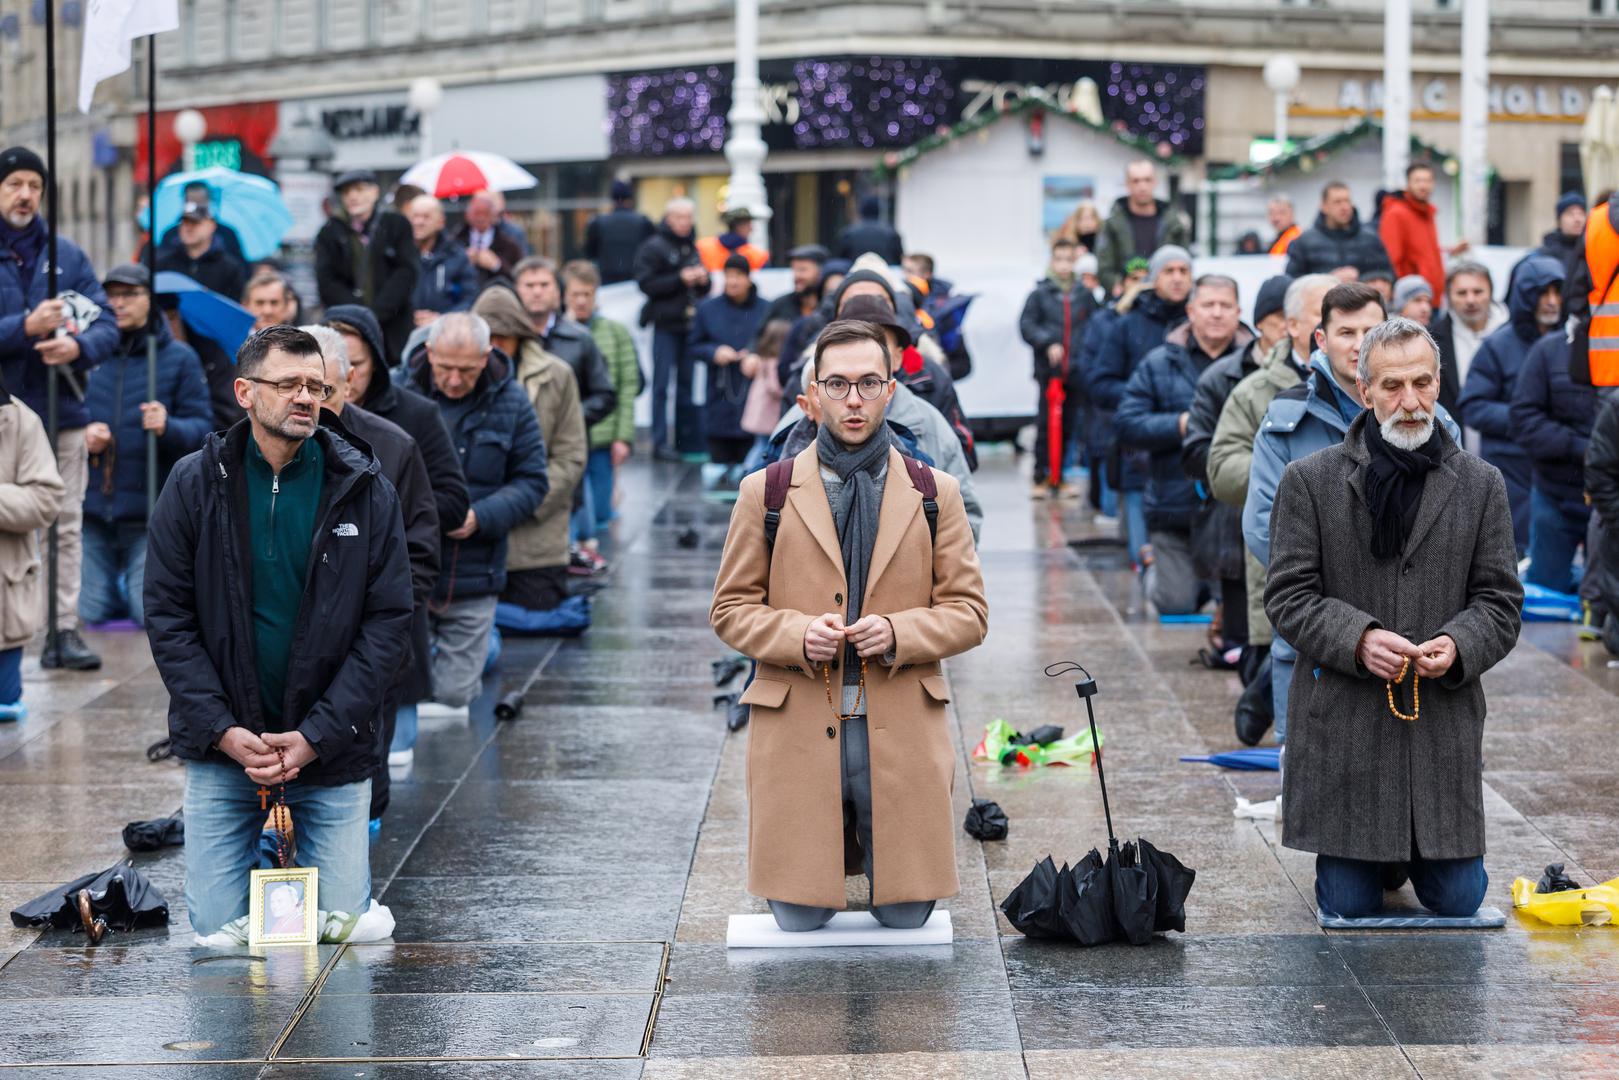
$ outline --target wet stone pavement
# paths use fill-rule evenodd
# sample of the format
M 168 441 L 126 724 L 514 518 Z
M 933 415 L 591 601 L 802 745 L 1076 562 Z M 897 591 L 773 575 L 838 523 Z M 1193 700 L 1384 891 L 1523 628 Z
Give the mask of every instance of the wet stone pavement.
M 1289 1077 L 1619 1076 L 1619 929 L 1557 931 L 1510 920 L 1505 931 L 1325 934 L 1314 922 L 1311 857 L 1279 848 L 1273 824 L 1233 819 L 1234 796 L 1273 797 L 1276 774 L 1230 774 L 1177 762 L 1178 755 L 1230 748 L 1236 677 L 1191 665 L 1203 628 L 1160 625 L 1142 614 L 1139 587 L 1111 551 L 1068 547 L 1093 530 L 1078 506 L 1034 504 L 1007 448 L 988 448 L 979 484 L 989 514 L 981 549 L 992 610 L 988 643 L 948 665 L 960 746 L 957 816 L 973 794 L 998 800 L 1012 819 L 1009 839 L 984 845 L 957 834 L 962 893 L 949 903 L 957 935 L 953 947 L 726 952 L 726 917 L 766 909 L 745 893 L 744 736 L 727 736 L 708 668 L 722 652 L 705 618 L 730 506 L 702 498 L 690 467 L 633 465 L 592 630 L 579 641 L 511 640 L 469 722 L 428 724 L 372 853 L 375 889 L 399 922 L 394 944 L 218 952 L 195 948 L 184 908 L 180 849 L 134 859 L 170 899 L 173 923 L 86 947 L 83 935 L 0 929 L 0 1074 L 29 1077 L 234 1078 L 836 1078 Z M 138 635 L 99 636 L 107 667 L 90 676 L 38 672 L 35 651 L 25 665 L 30 720 L 0 727 L 0 901 L 5 908 L 122 857 L 121 825 L 170 813 L 181 803 L 183 768 L 146 761 L 143 748 L 163 734 L 165 694 Z M 1490 902 L 1508 910 L 1510 880 L 1560 861 L 1582 883 L 1618 877 L 1619 673 L 1568 627 L 1540 624 L 1486 681 Z M 995 906 L 1039 857 L 1076 858 L 1106 837 L 1098 791 L 1090 769 L 1007 770 L 968 762 L 986 722 L 1000 716 L 1019 728 L 1084 722 L 1070 685 L 1039 673 L 1059 659 L 1079 659 L 1097 675 L 1115 818 L 1121 836 L 1145 835 L 1199 870 L 1184 935 L 1091 951 L 1026 941 L 1012 931 Z M 519 721 L 496 722 L 491 705 L 503 689 L 527 687 Z

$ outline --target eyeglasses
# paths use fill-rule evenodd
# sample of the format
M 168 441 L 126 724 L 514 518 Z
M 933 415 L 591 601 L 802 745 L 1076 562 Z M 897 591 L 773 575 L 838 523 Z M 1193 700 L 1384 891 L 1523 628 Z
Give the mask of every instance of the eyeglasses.
M 874 400 L 880 396 L 887 384 L 888 380 L 873 376 L 867 376 L 854 383 L 839 376 L 816 381 L 831 400 L 843 400 L 847 398 L 852 386 L 857 386 L 860 398 L 867 400 Z
M 246 377 L 248 381 L 272 387 L 281 398 L 294 398 L 300 390 L 306 390 L 315 401 L 323 402 L 331 398 L 336 392 L 337 387 L 321 382 L 308 382 L 298 379 L 269 380 L 256 377 Z

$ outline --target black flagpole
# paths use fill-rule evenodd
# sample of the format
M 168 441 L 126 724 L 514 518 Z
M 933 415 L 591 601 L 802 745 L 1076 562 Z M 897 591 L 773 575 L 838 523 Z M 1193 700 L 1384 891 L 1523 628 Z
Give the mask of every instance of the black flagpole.
M 146 126 L 148 158 L 147 163 L 148 216 L 149 234 L 146 250 L 146 261 L 149 279 L 149 304 L 147 354 L 147 401 L 157 402 L 157 383 L 158 321 L 161 317 L 156 300 L 156 249 L 157 243 L 155 141 L 156 64 L 155 35 L 147 35 L 147 107 Z M 146 434 L 146 464 L 147 514 L 149 521 L 158 495 L 158 435 L 149 429 Z
M 58 186 L 57 161 L 55 20 L 54 0 L 43 0 L 45 34 L 47 171 L 49 175 L 46 184 L 48 239 L 47 256 L 47 299 L 56 299 L 58 276 Z M 47 531 L 47 631 L 45 648 L 47 653 L 56 652 L 58 642 L 58 532 L 54 519 Z M 54 455 L 58 452 L 58 365 L 48 365 L 46 426 Z

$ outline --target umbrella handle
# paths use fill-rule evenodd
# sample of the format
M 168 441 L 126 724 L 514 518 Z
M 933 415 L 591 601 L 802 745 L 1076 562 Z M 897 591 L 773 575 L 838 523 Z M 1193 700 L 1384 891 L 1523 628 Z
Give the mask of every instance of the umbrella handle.
M 1095 680 L 1083 666 L 1072 660 L 1047 666 L 1045 673 L 1049 678 L 1076 670 L 1085 677 L 1075 684 L 1076 692 L 1085 703 L 1094 752 L 1093 760 L 1096 766 L 1110 843 L 1110 847 L 1117 847 L 1106 788 L 1100 741 L 1096 728 L 1092 700 L 1098 689 Z

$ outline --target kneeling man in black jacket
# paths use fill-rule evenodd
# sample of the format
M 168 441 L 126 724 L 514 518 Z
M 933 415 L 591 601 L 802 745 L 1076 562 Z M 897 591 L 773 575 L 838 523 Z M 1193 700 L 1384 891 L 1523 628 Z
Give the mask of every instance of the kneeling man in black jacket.
M 191 922 L 200 939 L 220 932 L 246 940 L 250 870 L 257 865 L 259 836 L 269 801 L 284 795 L 296 826 L 296 864 L 320 870 L 318 905 L 323 912 L 360 916 L 371 907 L 368 824 L 371 778 L 379 753 L 383 703 L 409 652 L 412 609 L 411 575 L 398 497 L 373 458 L 318 422 L 320 404 L 338 390 L 325 379 L 319 345 L 311 336 L 288 325 L 254 333 L 238 352 L 235 394 L 248 417 L 177 463 L 150 519 L 145 596 L 148 632 L 156 664 L 170 694 L 169 721 L 173 752 L 186 762 L 186 896 Z M 354 932 L 354 918 L 327 921 Z

